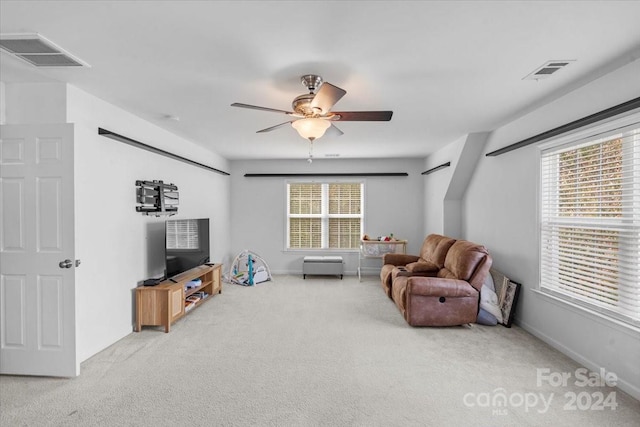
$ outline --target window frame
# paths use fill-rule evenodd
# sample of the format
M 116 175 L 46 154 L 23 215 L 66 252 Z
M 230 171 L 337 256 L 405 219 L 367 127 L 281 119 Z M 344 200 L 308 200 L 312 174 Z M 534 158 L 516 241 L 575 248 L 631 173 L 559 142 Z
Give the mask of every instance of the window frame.
M 333 248 L 329 247 L 329 218 L 360 218 L 361 234 L 365 228 L 365 200 L 366 180 L 360 179 L 309 180 L 301 179 L 293 179 L 284 181 L 285 202 L 284 247 L 284 252 L 355 252 L 359 251 L 359 247 L 349 248 Z M 329 184 L 361 184 L 360 196 L 361 214 L 329 214 Z M 301 248 L 289 247 L 290 237 L 290 217 L 311 218 L 321 218 L 321 247 L 317 248 Z M 321 214 L 292 214 L 289 212 L 290 206 L 290 184 L 320 184 L 322 197 L 321 202 Z
M 577 148 L 590 141 L 594 142 L 599 140 L 603 143 L 609 137 L 636 129 L 640 129 L 640 110 L 634 110 L 629 112 L 558 137 L 538 146 L 538 171 L 539 175 L 538 184 L 537 210 L 538 220 L 538 257 L 538 285 L 536 291 L 577 308 L 582 311 L 594 313 L 607 320 L 635 329 L 640 328 L 640 319 L 635 319 L 621 314 L 595 303 L 567 292 L 563 292 L 543 283 L 543 270 L 545 263 L 544 218 L 543 212 L 545 208 L 543 181 L 543 165 L 544 155 L 551 150 L 559 150 L 570 147 Z M 631 150 L 631 158 L 622 158 L 623 165 L 635 161 L 635 169 L 632 173 L 637 176 L 640 172 L 639 164 L 637 159 L 640 154 L 634 145 Z M 630 215 L 624 215 L 619 219 L 620 223 L 637 221 L 637 215 L 632 209 Z M 570 219 L 565 221 L 575 226 L 581 226 L 590 221 L 582 219 L 574 221 Z M 632 186 L 632 192 L 637 192 L 637 181 Z M 632 207 L 638 202 L 635 198 L 631 202 Z M 626 151 L 623 145 L 622 152 Z M 636 134 L 635 138 L 640 138 Z

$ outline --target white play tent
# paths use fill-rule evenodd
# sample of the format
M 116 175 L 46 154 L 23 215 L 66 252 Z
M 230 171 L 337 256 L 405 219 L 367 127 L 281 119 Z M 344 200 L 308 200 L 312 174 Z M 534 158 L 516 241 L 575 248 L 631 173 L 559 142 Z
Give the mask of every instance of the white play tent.
M 246 286 L 252 286 L 259 283 L 271 280 L 272 277 L 268 266 L 264 259 L 254 252 L 245 249 L 238 254 L 233 261 L 230 267 L 228 275 L 228 280 L 229 282 Z

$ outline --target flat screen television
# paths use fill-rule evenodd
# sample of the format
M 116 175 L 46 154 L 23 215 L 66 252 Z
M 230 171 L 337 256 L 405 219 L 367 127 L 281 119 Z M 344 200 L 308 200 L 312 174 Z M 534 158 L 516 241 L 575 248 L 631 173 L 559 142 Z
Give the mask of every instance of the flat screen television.
M 206 263 L 210 260 L 209 218 L 202 218 L 200 219 L 170 219 L 165 222 L 165 277 L 169 279 L 183 272 Z

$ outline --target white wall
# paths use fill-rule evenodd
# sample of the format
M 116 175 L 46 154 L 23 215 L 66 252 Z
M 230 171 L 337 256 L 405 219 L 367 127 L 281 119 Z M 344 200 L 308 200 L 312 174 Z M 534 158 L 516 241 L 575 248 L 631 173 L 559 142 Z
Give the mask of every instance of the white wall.
M 6 105 L 5 118 L 7 124 L 29 124 L 62 123 L 66 123 L 66 85 L 62 83 L 15 83 L 5 85 L 4 95 L 6 98 Z
M 5 124 L 6 122 L 6 96 L 5 83 L 0 81 L 0 124 Z
M 466 135 L 449 144 L 440 150 L 427 157 L 423 165 L 425 171 L 433 168 L 447 162 L 451 162 L 451 166 L 423 176 L 424 182 L 424 194 L 423 198 L 424 222 L 423 235 L 436 234 L 445 234 L 445 197 L 450 186 L 459 159 L 467 139 Z M 457 215 L 457 222 L 460 223 L 461 219 Z M 461 207 L 458 202 L 458 209 Z
M 479 132 L 465 135 L 438 151 L 428 156 L 425 160 L 425 170 L 429 170 L 443 164 L 450 163 L 448 167 L 434 171 L 424 176 L 425 180 L 424 206 L 425 216 L 425 235 L 436 233 L 459 239 L 464 238 L 463 203 L 464 196 L 475 171 L 476 165 L 489 136 L 489 132 Z
M 33 83 L 3 84 L 1 94 L 2 118 L 7 124 L 74 123 L 75 187 L 75 257 L 83 262 L 76 270 L 76 324 L 77 360 L 81 362 L 132 332 L 134 320 L 134 288 L 144 279 L 163 275 L 164 218 L 147 217 L 135 211 L 135 180 L 160 180 L 177 184 L 180 194 L 179 217 L 209 217 L 211 221 L 212 261 L 219 261 L 229 253 L 230 237 L 229 196 L 230 178 L 115 141 L 98 135 L 98 127 L 103 127 L 137 140 L 223 170 L 229 170 L 226 160 L 191 142 L 175 136 L 116 107 L 63 83 Z
M 619 376 L 622 389 L 640 399 L 640 334 L 637 330 L 625 327 L 554 300 L 534 291 L 538 286 L 539 247 L 538 238 L 538 147 L 530 146 L 495 157 L 481 157 L 474 176 L 464 199 L 463 214 L 466 238 L 486 245 L 494 257 L 494 266 L 513 279 L 523 284 L 516 320 L 522 327 L 591 369 L 603 367 Z M 580 118 L 640 96 L 640 59 L 596 80 L 494 131 L 487 142 L 486 152 L 492 151 Z
M 112 140 L 98 135 L 98 126 L 125 136 L 228 172 L 228 163 L 220 157 L 189 141 L 182 139 L 74 87 L 68 86 L 68 121 L 75 124 L 75 174 L 76 258 L 82 259 L 82 265 L 76 271 L 78 359 L 82 361 L 130 333 L 134 322 L 134 288 L 144 279 L 163 275 L 164 217 L 149 217 L 135 211 L 135 180 L 160 180 L 178 185 L 180 201 L 178 218 L 209 217 L 211 222 L 211 260 L 218 263 L 229 252 L 230 240 L 229 226 L 230 178 L 219 174 Z
M 408 252 L 417 253 L 424 238 L 422 230 L 422 181 L 423 161 L 418 159 L 357 160 L 347 159 L 332 160 L 316 160 L 310 165 L 304 160 L 236 161 L 231 162 L 232 173 L 231 196 L 232 210 L 232 248 L 235 253 L 248 248 L 264 258 L 273 273 L 302 274 L 302 257 L 312 254 L 321 254 L 321 252 L 285 251 L 286 204 L 286 178 L 244 178 L 245 173 L 323 173 L 408 172 L 408 177 L 364 177 L 365 184 L 365 232 L 374 237 L 393 233 L 395 237 L 409 239 Z M 358 264 L 358 251 L 339 251 L 345 261 L 345 273 L 355 274 Z M 368 267 L 380 266 L 378 260 L 366 260 Z

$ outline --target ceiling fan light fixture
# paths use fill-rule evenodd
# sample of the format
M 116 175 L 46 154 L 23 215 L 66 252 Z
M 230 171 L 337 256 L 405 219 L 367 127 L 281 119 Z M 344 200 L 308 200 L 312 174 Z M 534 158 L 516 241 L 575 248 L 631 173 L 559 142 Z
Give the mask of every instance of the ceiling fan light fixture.
M 286 122 L 257 131 L 257 133 L 269 132 L 291 123 L 292 127 L 298 132 L 300 136 L 312 142 L 316 139 L 322 137 L 327 129 L 332 128 L 333 133 L 339 136 L 344 133 L 331 122 L 342 121 L 390 121 L 393 114 L 393 111 L 354 111 L 330 112 L 335 104 L 346 94 L 345 90 L 327 82 L 323 82 L 321 76 L 309 74 L 301 77 L 302 84 L 308 89 L 309 93 L 297 96 L 292 103 L 292 111 L 288 111 L 241 103 L 232 103 L 231 106 L 286 114 L 290 119 Z
M 309 140 L 314 140 L 319 138 L 323 136 L 325 132 L 331 125 L 329 121 L 323 119 L 317 118 L 306 118 L 293 121 L 291 125 L 298 133 L 302 137 Z

